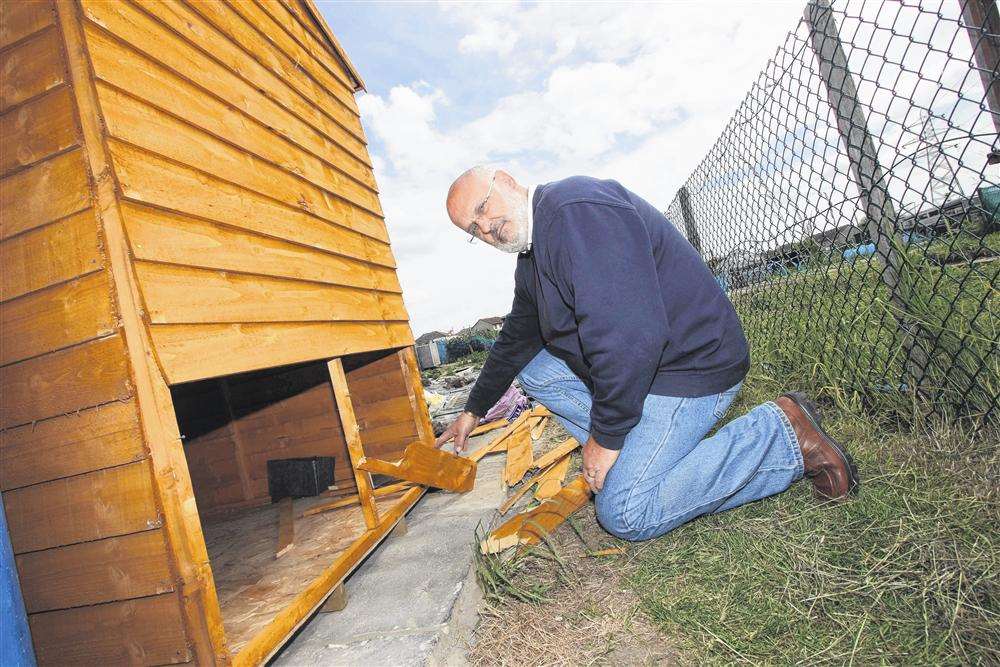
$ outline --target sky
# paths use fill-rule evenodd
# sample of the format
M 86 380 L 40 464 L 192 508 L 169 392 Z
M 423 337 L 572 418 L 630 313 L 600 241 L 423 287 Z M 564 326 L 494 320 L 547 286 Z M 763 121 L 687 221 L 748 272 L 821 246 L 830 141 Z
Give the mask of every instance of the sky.
M 484 163 L 506 168 L 522 185 L 544 183 L 578 174 L 615 179 L 664 211 L 680 186 L 714 142 L 762 68 L 801 18 L 801 0 L 763 2 L 694 0 L 651 3 L 549 2 L 316 2 L 367 85 L 358 101 L 414 336 L 433 329 L 447 331 L 471 325 L 479 318 L 506 314 L 512 301 L 514 257 L 480 243 L 474 244 L 448 221 L 444 202 L 449 183 L 467 167 Z

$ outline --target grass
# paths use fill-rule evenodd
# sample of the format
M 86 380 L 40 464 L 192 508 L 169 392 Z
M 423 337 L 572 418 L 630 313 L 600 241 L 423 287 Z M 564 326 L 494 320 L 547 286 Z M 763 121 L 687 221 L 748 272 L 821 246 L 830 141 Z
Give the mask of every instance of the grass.
M 996 483 L 1000 471 L 999 432 L 973 439 L 953 426 L 940 424 L 922 434 L 886 433 L 866 417 L 840 412 L 828 425 L 839 438 L 850 444 L 864 479 L 860 496 L 835 506 L 819 506 L 811 497 L 807 484 L 796 485 L 789 492 L 724 514 L 699 519 L 641 548 L 629 581 L 641 594 L 645 611 L 699 663 L 842 664 L 996 664 L 1000 659 L 1000 496 Z M 773 395 L 778 386 L 754 376 L 741 402 L 743 408 Z

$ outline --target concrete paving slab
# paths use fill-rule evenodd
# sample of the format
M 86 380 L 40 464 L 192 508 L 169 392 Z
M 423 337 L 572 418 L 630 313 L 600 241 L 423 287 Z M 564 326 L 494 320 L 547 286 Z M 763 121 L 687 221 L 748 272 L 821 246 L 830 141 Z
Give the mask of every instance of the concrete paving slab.
M 472 627 L 480 593 L 471 573 L 476 526 L 489 518 L 506 496 L 499 480 L 505 458 L 501 455 L 481 459 L 475 489 L 464 495 L 435 492 L 427 493 L 407 516 L 407 534 L 390 536 L 345 583 L 349 605 L 341 612 L 316 614 L 274 659 L 274 665 L 389 665 L 462 664 L 464 639 L 449 634 L 468 634 Z M 490 439 L 489 434 L 470 443 L 473 451 Z

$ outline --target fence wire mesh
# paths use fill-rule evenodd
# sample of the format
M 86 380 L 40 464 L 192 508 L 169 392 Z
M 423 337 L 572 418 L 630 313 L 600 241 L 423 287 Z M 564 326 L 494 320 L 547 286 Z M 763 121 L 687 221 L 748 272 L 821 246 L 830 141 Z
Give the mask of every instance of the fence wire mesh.
M 859 401 L 872 411 L 908 415 L 933 413 L 981 424 L 998 420 L 1000 384 L 1000 215 L 998 132 L 1000 128 L 1000 84 L 997 67 L 1000 39 L 993 0 L 810 1 L 800 22 L 771 59 L 714 145 L 677 194 L 667 213 L 707 261 L 741 315 L 757 362 L 767 374 L 805 383 L 838 400 Z

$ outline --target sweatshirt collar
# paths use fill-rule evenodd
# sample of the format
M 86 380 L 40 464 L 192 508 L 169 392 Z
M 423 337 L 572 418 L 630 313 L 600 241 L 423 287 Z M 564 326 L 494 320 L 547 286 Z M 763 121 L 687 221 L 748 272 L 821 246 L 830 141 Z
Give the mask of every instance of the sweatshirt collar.
M 524 252 L 530 252 L 532 247 L 533 235 L 533 221 L 534 197 L 536 188 L 535 184 L 528 187 L 527 200 L 527 208 L 528 244 Z

